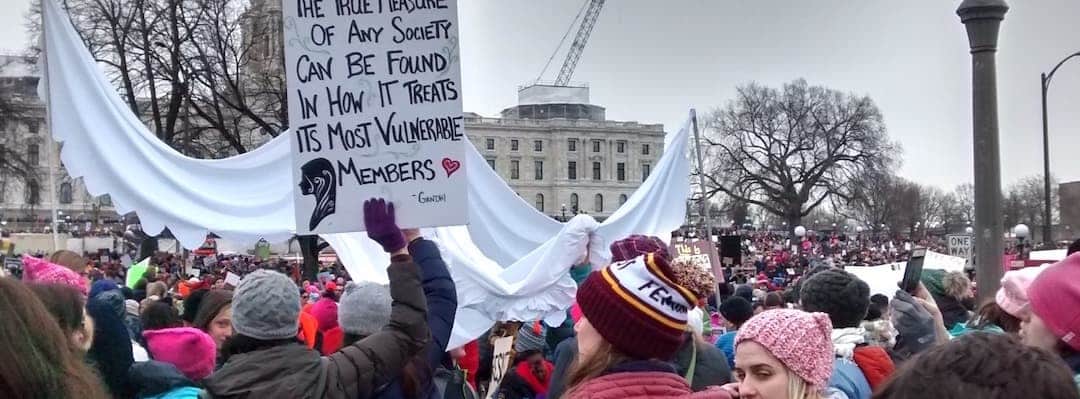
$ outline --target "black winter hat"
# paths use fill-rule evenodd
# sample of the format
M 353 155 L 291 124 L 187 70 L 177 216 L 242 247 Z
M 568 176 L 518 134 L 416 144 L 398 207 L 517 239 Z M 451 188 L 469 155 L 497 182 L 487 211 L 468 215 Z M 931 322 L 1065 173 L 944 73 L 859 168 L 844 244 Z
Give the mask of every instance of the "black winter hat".
M 870 292 L 867 284 L 848 272 L 838 269 L 831 269 L 815 274 L 803 282 L 800 294 L 802 309 L 808 312 L 820 312 L 827 313 L 835 329 L 858 327 L 866 315 L 870 300 Z
M 746 301 L 751 302 L 753 301 L 753 286 L 746 284 L 737 286 L 734 292 L 734 296 L 741 297 L 745 299 Z
M 739 327 L 753 316 L 753 307 L 751 302 L 740 296 L 733 296 L 724 301 L 719 308 L 719 312 L 723 318 Z

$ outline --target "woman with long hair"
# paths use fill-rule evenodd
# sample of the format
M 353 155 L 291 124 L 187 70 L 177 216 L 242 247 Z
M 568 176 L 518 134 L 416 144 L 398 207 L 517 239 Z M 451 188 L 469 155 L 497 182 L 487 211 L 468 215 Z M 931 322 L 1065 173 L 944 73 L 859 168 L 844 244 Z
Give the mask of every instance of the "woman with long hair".
M 70 348 L 77 353 L 86 353 L 93 342 L 93 334 L 94 330 L 93 321 L 85 311 L 85 301 L 81 294 L 76 289 L 69 286 L 57 284 L 28 284 L 27 286 L 34 295 L 38 298 L 55 320 L 66 338 Z
M 573 399 L 638 397 L 643 398 L 729 398 L 730 394 L 717 386 L 694 394 L 684 375 L 679 375 L 671 364 L 661 359 L 670 359 L 683 343 L 689 310 L 698 300 L 690 290 L 674 282 L 674 275 L 666 260 L 654 252 L 644 255 L 614 263 L 590 275 L 580 287 L 576 299 L 582 315 L 575 325 L 579 354 L 570 372 L 565 397 Z
M 54 317 L 29 289 L 20 282 L 7 278 L 0 278 L 0 314 L 4 315 L 4 322 L 0 324 L 0 358 L 6 359 L 0 363 L 0 390 L 6 397 L 21 398 L 78 398 L 103 399 L 107 397 L 100 382 L 76 351 L 71 350 L 71 341 L 63 332 Z
M 223 348 L 225 341 L 233 335 L 232 314 L 233 291 L 215 289 L 207 292 L 198 303 L 198 308 L 193 319 L 192 326 L 205 332 L 211 336 L 219 349 Z

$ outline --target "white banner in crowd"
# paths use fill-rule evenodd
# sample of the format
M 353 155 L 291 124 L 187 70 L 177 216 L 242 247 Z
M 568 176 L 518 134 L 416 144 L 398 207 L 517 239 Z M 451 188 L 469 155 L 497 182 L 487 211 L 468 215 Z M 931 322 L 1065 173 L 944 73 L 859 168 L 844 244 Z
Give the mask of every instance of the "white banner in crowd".
M 54 139 L 63 143 L 61 157 L 71 177 L 81 177 L 91 195 L 110 195 L 118 213 L 137 212 L 144 230 L 153 235 L 167 227 L 186 248 L 198 248 L 210 231 L 227 240 L 253 245 L 256 241 L 284 242 L 296 233 L 289 131 L 248 153 L 219 160 L 203 160 L 186 157 L 156 138 L 122 100 L 99 69 L 56 0 L 43 1 L 45 50 L 50 61 L 47 66 L 48 93 L 42 93 L 56 117 L 50 129 Z M 459 289 L 459 309 L 451 345 L 458 345 L 478 336 L 496 320 L 532 320 L 546 316 L 554 324 L 563 318 L 576 290 L 566 271 L 588 251 L 593 265 L 603 264 L 610 241 L 635 233 L 656 235 L 665 239 L 682 224 L 689 189 L 688 130 L 686 126 L 665 138 L 665 151 L 650 177 L 603 225 L 584 215 L 563 225 L 542 214 L 520 198 L 489 168 L 473 168 L 467 176 L 469 228 L 461 226 L 427 229 L 443 249 Z M 362 233 L 322 234 L 334 247 L 350 274 L 358 279 L 385 281 L 386 255 Z M 465 158 L 476 159 L 480 156 L 471 145 L 464 145 Z
M 898 288 L 898 283 L 902 280 L 906 266 L 906 262 L 897 262 L 883 265 L 865 267 L 859 266 L 849 266 L 844 269 L 866 282 L 870 288 L 871 294 L 883 294 L 891 299 Z M 963 272 L 966 264 L 966 259 L 947 255 L 931 251 L 927 251 L 924 263 L 924 270 L 933 269 L 939 269 L 948 272 Z
M 291 145 L 296 228 L 298 234 L 364 231 L 361 206 L 351 206 L 377 196 L 393 202 L 398 212 L 397 221 L 401 228 L 467 224 L 466 202 L 465 137 L 460 90 L 461 73 L 458 46 L 457 0 L 445 0 L 420 8 L 406 7 L 406 3 L 384 2 L 325 3 L 308 0 L 283 0 L 283 25 Z

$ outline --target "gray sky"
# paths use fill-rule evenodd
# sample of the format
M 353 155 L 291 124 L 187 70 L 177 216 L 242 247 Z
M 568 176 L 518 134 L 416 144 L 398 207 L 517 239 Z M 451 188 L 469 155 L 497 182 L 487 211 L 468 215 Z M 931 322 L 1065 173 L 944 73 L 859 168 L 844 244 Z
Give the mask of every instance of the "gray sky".
M 871 96 L 884 113 L 891 137 L 904 145 L 902 175 L 916 181 L 948 188 L 972 179 L 970 63 L 965 32 L 954 11 L 960 1 L 859 1 L 609 0 L 605 6 L 573 79 L 590 83 L 592 102 L 606 107 L 609 119 L 665 124 L 668 131 L 678 128 L 690 106 L 704 112 L 731 99 L 735 86 L 754 80 L 773 86 L 801 77 L 812 83 Z M 491 117 L 516 102 L 516 86 L 536 78 L 584 0 L 460 0 L 460 10 L 465 110 Z M 998 55 L 998 68 L 1003 184 L 1042 171 L 1039 76 L 1068 54 L 1080 50 L 1080 33 L 1075 28 L 1080 12 L 1080 0 L 1015 1 L 1003 24 Z M 1049 95 L 1052 172 L 1061 181 L 1080 180 L 1080 158 L 1067 149 L 1080 147 L 1080 58 L 1064 66 L 1055 77 Z M 0 49 L 20 49 L 26 42 L 22 18 L 30 0 L 0 0 Z M 560 54 L 544 78 L 553 79 L 562 61 Z

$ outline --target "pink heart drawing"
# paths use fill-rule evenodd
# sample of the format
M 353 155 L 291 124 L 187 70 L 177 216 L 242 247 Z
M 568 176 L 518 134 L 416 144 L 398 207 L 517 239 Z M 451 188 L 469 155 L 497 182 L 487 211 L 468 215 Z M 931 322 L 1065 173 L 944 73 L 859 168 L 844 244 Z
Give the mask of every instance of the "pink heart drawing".
M 445 170 L 447 174 L 447 177 L 450 177 L 454 173 L 459 170 L 461 166 L 461 162 L 448 158 L 443 158 L 442 162 L 442 166 Z

